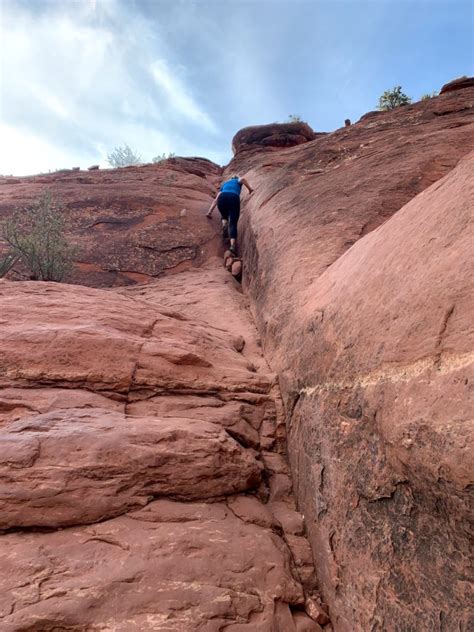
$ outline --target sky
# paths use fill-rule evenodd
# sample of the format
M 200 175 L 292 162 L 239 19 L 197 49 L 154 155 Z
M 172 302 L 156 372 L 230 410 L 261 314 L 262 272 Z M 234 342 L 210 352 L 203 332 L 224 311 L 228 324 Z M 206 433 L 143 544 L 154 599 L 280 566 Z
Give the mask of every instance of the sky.
M 400 84 L 404 92 L 416 100 L 456 77 L 473 74 L 473 0 L 0 0 L 0 174 L 26 175 L 95 164 L 107 167 L 107 154 L 127 143 L 146 163 L 163 154 L 206 157 L 222 165 L 230 161 L 232 136 L 244 126 L 286 121 L 293 114 L 308 122 L 315 131 L 331 131 L 375 108 L 382 92 Z

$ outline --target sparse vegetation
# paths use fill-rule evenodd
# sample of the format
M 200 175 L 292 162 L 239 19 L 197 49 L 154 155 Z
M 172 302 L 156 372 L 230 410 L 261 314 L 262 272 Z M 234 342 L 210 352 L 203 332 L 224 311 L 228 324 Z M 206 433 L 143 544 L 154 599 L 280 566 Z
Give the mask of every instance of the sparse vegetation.
M 382 111 L 387 111 L 395 109 L 397 107 L 410 104 L 412 99 L 402 92 L 401 86 L 396 86 L 391 90 L 385 91 L 379 99 L 378 109 Z
M 160 154 L 162 155 L 158 155 L 152 159 L 152 162 L 156 164 L 156 163 L 160 163 L 169 159 L 175 157 L 175 153 L 168 153 L 167 155 L 164 153 Z
M 18 255 L 14 253 L 8 253 L 2 258 L 0 258 L 0 278 L 2 278 L 6 275 L 19 259 Z
M 107 154 L 107 161 L 111 166 L 115 168 L 138 165 L 141 164 L 141 157 L 135 152 L 126 144 L 122 147 L 116 147 L 113 152 Z
M 421 100 L 425 100 L 438 96 L 439 93 L 436 91 L 431 92 L 433 93 L 427 93 L 422 95 L 420 99 Z
M 288 118 L 287 122 L 292 123 L 300 123 L 304 122 L 300 116 L 299 115 L 291 114 L 290 114 Z
M 48 191 L 44 191 L 29 207 L 16 210 L 11 217 L 4 222 L 2 233 L 3 238 L 11 248 L 11 253 L 17 260 L 21 259 L 28 269 L 32 280 L 62 281 L 72 269 L 72 262 L 75 250 L 68 242 L 64 235 L 65 227 L 62 204 L 51 195 Z

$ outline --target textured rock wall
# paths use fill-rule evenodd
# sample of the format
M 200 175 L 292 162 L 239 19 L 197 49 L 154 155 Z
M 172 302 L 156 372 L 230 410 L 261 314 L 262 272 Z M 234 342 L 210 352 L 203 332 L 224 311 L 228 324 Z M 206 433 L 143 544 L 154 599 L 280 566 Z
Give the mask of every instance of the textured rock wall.
M 64 203 L 64 216 L 68 229 L 68 237 L 77 249 L 75 272 L 67 281 L 98 287 L 148 282 L 157 277 L 199 266 L 219 252 L 220 244 L 213 223 L 201 221 L 221 175 L 221 168 L 206 159 L 172 158 L 159 164 L 91 172 L 67 171 L 24 178 L 0 177 L 0 222 L 16 208 L 21 208 L 37 198 L 42 191 L 48 190 Z M 16 265 L 17 274 L 10 274 L 11 278 L 28 278 L 27 271 Z M 7 248 L 0 241 L 0 257 Z
M 5 632 L 102 631 L 249 632 L 319 632 L 328 621 L 316 590 L 314 565 L 301 514 L 296 511 L 285 454 L 285 431 L 281 401 L 275 379 L 261 353 L 259 340 L 243 297 L 228 271 L 210 264 L 205 269 L 177 274 L 147 285 L 108 290 L 42 282 L 0 282 L 0 444 L 0 629 Z
M 472 377 L 472 286 L 472 158 L 474 89 L 467 88 L 390 112 L 367 115 L 358 123 L 300 146 L 248 161 L 238 156 L 229 169 L 243 171 L 256 190 L 244 207 L 244 281 L 263 340 L 265 353 L 280 380 L 287 417 L 290 455 L 297 499 L 309 531 L 319 581 L 337 631 L 469 630 L 468 505 L 472 479 L 472 427 L 467 405 Z

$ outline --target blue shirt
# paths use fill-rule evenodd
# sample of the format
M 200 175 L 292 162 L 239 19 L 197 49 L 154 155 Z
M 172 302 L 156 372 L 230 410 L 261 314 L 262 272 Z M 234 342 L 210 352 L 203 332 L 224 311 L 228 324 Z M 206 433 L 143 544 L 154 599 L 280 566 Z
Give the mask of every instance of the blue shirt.
M 223 183 L 220 190 L 226 193 L 232 193 L 240 197 L 242 185 L 238 178 L 233 178 Z

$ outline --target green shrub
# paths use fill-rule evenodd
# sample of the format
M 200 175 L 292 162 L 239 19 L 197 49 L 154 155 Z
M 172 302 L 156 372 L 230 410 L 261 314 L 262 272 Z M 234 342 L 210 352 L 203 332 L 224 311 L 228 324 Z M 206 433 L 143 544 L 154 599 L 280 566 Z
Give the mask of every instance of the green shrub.
M 411 98 L 409 97 L 401 91 L 401 86 L 396 86 L 391 90 L 386 90 L 383 94 L 379 99 L 378 109 L 383 111 L 387 111 L 392 110 L 399 106 L 406 105 L 411 103 Z
M 45 191 L 29 207 L 18 209 L 3 224 L 3 239 L 8 243 L 12 250 L 12 254 L 23 261 L 29 271 L 31 280 L 62 281 L 65 276 L 71 272 L 75 250 L 67 241 L 64 235 L 63 207 L 59 201 L 54 199 L 49 192 Z
M 107 154 L 107 161 L 112 167 L 116 168 L 120 167 L 133 166 L 141 164 L 141 157 L 134 152 L 126 143 L 123 147 L 116 147 L 113 152 Z
M 19 256 L 14 253 L 9 253 L 2 258 L 0 258 L 0 278 L 3 278 L 15 264 L 19 260 Z

